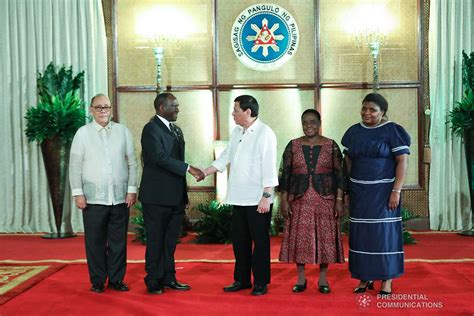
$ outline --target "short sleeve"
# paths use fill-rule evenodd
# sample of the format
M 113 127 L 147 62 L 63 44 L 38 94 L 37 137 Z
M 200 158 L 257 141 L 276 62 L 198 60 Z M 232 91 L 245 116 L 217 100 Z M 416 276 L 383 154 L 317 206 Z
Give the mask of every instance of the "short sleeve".
M 345 155 L 347 155 L 351 146 L 351 141 L 350 132 L 352 128 L 349 128 L 344 134 L 341 141 L 342 147 L 342 153 Z
M 392 154 L 392 155 L 396 156 L 404 154 L 410 154 L 409 147 L 411 143 L 410 137 L 403 127 L 397 124 L 393 124 L 393 128 L 390 133 L 389 138 L 389 142 Z
M 239 137 L 240 133 L 239 127 L 236 126 L 232 132 L 230 139 L 225 149 L 220 155 L 212 164 L 212 166 L 216 168 L 219 172 L 223 172 L 232 159 L 231 154 L 233 151 L 233 147 L 237 141 Z

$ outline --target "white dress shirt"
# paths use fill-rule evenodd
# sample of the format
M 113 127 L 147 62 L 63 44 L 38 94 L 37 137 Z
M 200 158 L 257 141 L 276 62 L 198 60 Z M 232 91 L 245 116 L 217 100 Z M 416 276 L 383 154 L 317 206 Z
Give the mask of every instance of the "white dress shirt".
M 137 162 L 131 132 L 123 125 L 111 121 L 105 128 L 94 121 L 78 129 L 74 137 L 71 148 L 69 170 L 70 183 L 73 196 L 84 195 L 88 204 L 114 205 L 125 202 L 126 193 L 137 193 Z
M 172 133 L 175 133 L 171 128 L 172 123 L 163 117 L 160 117 L 162 116 L 156 114 L 156 117 L 158 117 Z M 186 171 L 187 172 L 189 171 L 190 165 L 188 164 Z
M 167 128 L 171 131 L 171 129 L 170 124 L 171 124 L 168 120 L 163 117 L 160 117 L 162 116 L 156 114 L 156 118 L 157 117 L 164 123 Z
M 278 185 L 278 180 L 276 164 L 277 158 L 276 152 L 277 142 L 274 132 L 266 125 L 258 119 L 245 131 L 242 126 L 237 126 L 233 131 L 227 147 L 217 160 L 214 161 L 212 165 L 222 173 L 230 162 L 230 167 L 226 203 L 233 205 L 248 206 L 258 205 L 263 193 L 264 187 L 274 187 Z M 273 201 L 273 195 L 270 200 Z

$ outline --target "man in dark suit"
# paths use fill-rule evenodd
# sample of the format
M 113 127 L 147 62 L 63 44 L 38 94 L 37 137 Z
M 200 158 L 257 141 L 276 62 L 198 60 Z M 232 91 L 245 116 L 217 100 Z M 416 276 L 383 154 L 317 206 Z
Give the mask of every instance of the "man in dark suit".
M 144 126 L 141 138 L 143 161 L 144 165 L 139 195 L 139 199 L 142 203 L 147 242 L 145 261 L 145 267 L 147 274 L 144 281 L 150 294 L 160 294 L 164 292 L 164 287 L 179 290 L 189 290 L 190 286 L 177 281 L 176 276 L 174 256 L 179 233 L 186 206 L 188 202 L 186 179 L 186 172 L 191 173 L 197 180 L 201 180 L 204 176 L 202 171 L 184 162 L 185 152 L 185 143 L 181 129 L 170 122 L 176 121 L 179 111 L 179 104 L 175 96 L 170 93 L 160 93 L 154 100 L 156 115 L 151 121 Z

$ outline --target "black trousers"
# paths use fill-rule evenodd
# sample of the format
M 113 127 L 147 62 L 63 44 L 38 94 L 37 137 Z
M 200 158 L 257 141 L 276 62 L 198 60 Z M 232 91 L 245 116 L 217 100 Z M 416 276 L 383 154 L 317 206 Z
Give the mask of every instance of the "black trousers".
M 255 285 L 263 286 L 270 283 L 270 241 L 269 230 L 270 228 L 272 204 L 268 213 L 257 213 L 257 206 L 233 206 L 232 225 L 232 234 L 233 248 L 235 257 L 234 280 L 246 284 L 251 284 L 251 273 L 252 271 Z
M 144 280 L 148 288 L 156 288 L 157 286 L 176 281 L 175 261 L 174 256 L 179 235 L 185 210 L 185 204 L 178 206 L 172 207 L 153 204 L 142 203 L 147 242 L 145 260 L 145 268 L 147 275 Z
M 126 255 L 127 235 L 129 216 L 129 209 L 125 203 L 116 205 L 108 205 L 88 204 L 87 208 L 82 210 L 85 234 L 85 244 L 87 260 L 90 278 L 91 283 L 105 283 L 108 277 L 109 282 L 118 282 L 123 280 L 126 272 Z

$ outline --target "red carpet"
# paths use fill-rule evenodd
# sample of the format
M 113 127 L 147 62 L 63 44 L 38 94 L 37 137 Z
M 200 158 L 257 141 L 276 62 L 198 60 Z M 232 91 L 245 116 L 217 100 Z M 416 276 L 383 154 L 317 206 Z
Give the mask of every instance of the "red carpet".
M 411 314 L 474 315 L 474 239 L 450 233 L 414 234 L 418 241 L 417 245 L 406 246 L 406 274 L 394 282 L 394 293 L 403 295 L 387 300 L 378 299 L 374 290 L 368 296 L 354 295 L 350 291 L 358 282 L 350 278 L 346 264 L 331 266 L 328 276 L 332 291 L 330 295 L 323 295 L 316 291 L 317 267 L 308 266 L 308 291 L 298 294 L 291 293 L 291 289 L 297 277 L 294 265 L 277 263 L 272 264 L 272 281 L 268 294 L 262 297 L 251 297 L 248 290 L 237 293 L 223 293 L 222 287 L 232 282 L 233 263 L 221 263 L 233 260 L 232 245 L 199 245 L 193 243 L 193 236 L 186 237 L 178 246 L 176 254 L 179 280 L 191 283 L 193 290 L 186 292 L 167 291 L 164 295 L 151 296 L 146 293 L 143 281 L 145 273 L 143 263 L 145 246 L 131 241 L 135 236 L 129 234 L 128 257 L 129 264 L 125 281 L 132 287 L 129 293 L 107 291 L 103 294 L 91 293 L 89 289 L 87 266 L 81 263 L 85 262 L 84 243 L 83 236 L 60 240 L 46 240 L 37 235 L 0 235 L 0 265 L 7 264 L 43 266 L 61 263 L 70 263 L 63 269 L 47 277 L 42 272 L 24 284 L 15 288 L 16 292 L 7 293 L 10 296 L 32 287 L 0 306 L 0 315 L 100 315 L 104 314 L 123 315 L 279 315 L 308 315 L 321 314 L 325 315 L 384 314 L 402 315 Z M 277 260 L 281 238 L 272 238 L 271 258 Z M 344 245 L 347 256 L 347 239 L 344 235 Z
M 0 235 L 0 260 L 19 260 L 23 261 L 44 260 L 85 260 L 84 239 L 82 235 L 74 238 L 55 240 L 44 239 L 37 235 Z M 462 259 L 467 258 L 474 259 L 474 238 L 460 236 L 454 233 L 429 233 L 425 234 L 413 234 L 419 244 L 405 246 L 406 259 L 424 259 L 429 260 L 444 259 Z M 193 235 L 185 238 L 182 243 L 177 246 L 176 260 L 233 260 L 232 245 L 202 245 L 192 243 Z M 137 242 L 132 242 L 134 235 L 129 235 L 128 252 L 128 260 L 144 260 L 145 247 Z M 278 257 L 281 238 L 273 237 L 271 243 L 271 258 L 275 261 Z M 346 259 L 348 249 L 347 236 L 343 236 Z
M 178 265 L 178 276 L 180 280 L 191 283 L 192 291 L 184 292 L 169 290 L 164 295 L 149 295 L 145 292 L 143 264 L 129 264 L 126 280 L 132 289 L 127 293 L 107 291 L 101 295 L 88 291 L 87 272 L 87 265 L 70 265 L 48 278 L 31 289 L 0 307 L 1 316 L 14 315 L 291 315 L 331 315 L 368 314 L 417 314 L 470 315 L 474 312 L 473 296 L 474 280 L 473 264 L 463 263 L 452 264 L 438 263 L 406 263 L 406 275 L 394 282 L 393 291 L 400 296 L 387 300 L 377 299 L 375 291 L 370 291 L 365 301 L 358 301 L 363 298 L 350 292 L 357 282 L 349 278 L 347 264 L 330 266 L 329 278 L 332 293 L 325 295 L 318 293 L 315 286 L 317 271 L 315 267 L 308 268 L 308 289 L 305 293 L 294 294 L 290 291 L 295 279 L 294 266 L 287 264 L 272 264 L 272 283 L 269 287 L 269 293 L 261 297 L 252 297 L 247 290 L 235 293 L 224 293 L 221 287 L 232 280 L 232 264 L 198 263 L 183 263 Z

